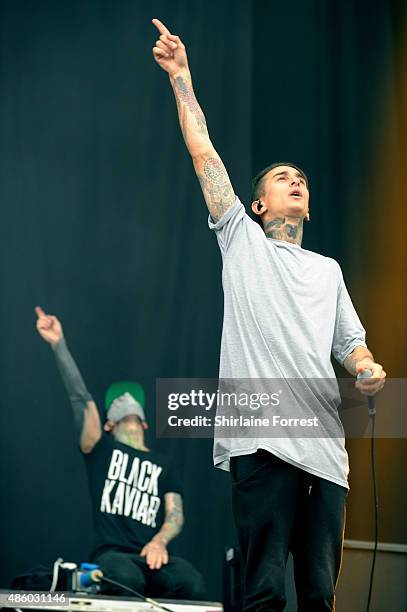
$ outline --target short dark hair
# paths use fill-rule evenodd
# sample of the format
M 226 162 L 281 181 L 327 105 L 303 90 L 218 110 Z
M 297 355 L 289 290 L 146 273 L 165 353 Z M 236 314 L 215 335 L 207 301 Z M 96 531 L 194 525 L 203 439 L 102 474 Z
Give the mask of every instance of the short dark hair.
M 266 167 L 257 174 L 252 180 L 251 196 L 251 200 L 250 204 L 254 201 L 258 200 L 260 196 L 264 194 L 264 177 L 273 169 L 277 167 L 284 166 L 288 166 L 293 168 L 297 170 L 305 180 L 308 188 L 308 180 L 306 174 L 299 167 L 294 164 L 290 162 L 276 162 Z M 261 216 L 255 214 L 251 211 L 254 219 L 262 226 Z

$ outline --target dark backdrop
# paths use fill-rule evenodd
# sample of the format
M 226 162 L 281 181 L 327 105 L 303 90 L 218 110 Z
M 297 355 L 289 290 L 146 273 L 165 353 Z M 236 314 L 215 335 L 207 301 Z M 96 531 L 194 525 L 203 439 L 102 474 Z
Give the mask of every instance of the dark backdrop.
M 311 182 L 311 216 L 303 246 L 338 258 L 377 357 L 393 376 L 405 376 L 406 243 L 401 228 L 406 217 L 401 189 L 406 156 L 405 100 L 403 2 L 378 1 L 367 26 L 364 2 L 297 1 L 137 2 L 129 0 L 46 1 L 1 0 L 0 9 L 1 241 L 1 362 L 2 500 L 0 585 L 6 587 L 13 576 L 38 563 L 49 565 L 57 556 L 76 561 L 86 560 L 91 540 L 90 510 L 82 459 L 76 445 L 71 413 L 48 346 L 36 335 L 33 308 L 38 303 L 62 320 L 69 345 L 99 406 L 112 379 L 133 378 L 145 384 L 150 430 L 147 443 L 176 456 L 184 479 L 187 525 L 172 550 L 191 559 L 207 577 L 211 597 L 221 598 L 221 553 L 235 538 L 230 515 L 228 476 L 212 468 L 210 441 L 154 440 L 154 390 L 156 377 L 216 376 L 222 318 L 221 270 L 216 241 L 207 228 L 205 205 L 181 136 L 167 75 L 154 64 L 150 51 L 157 36 L 149 20 L 156 15 L 182 36 L 187 46 L 196 92 L 206 115 L 212 139 L 226 163 L 237 193 L 247 203 L 251 175 L 273 160 L 292 160 L 304 168 Z M 382 497 L 381 540 L 406 543 L 405 476 L 396 468 L 406 457 L 405 440 L 379 441 L 379 475 Z M 351 442 L 351 488 L 348 511 L 348 538 L 372 539 L 367 444 Z M 398 329 L 389 343 L 389 318 Z M 384 206 L 391 226 L 383 227 Z

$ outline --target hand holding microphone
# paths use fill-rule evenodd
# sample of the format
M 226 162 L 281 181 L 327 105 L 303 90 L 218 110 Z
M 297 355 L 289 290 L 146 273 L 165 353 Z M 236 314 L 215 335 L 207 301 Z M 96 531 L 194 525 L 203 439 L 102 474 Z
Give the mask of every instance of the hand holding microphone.
M 364 395 L 373 396 L 384 387 L 386 373 L 381 365 L 369 359 L 363 359 L 356 364 L 357 382 L 356 380 L 355 387 Z

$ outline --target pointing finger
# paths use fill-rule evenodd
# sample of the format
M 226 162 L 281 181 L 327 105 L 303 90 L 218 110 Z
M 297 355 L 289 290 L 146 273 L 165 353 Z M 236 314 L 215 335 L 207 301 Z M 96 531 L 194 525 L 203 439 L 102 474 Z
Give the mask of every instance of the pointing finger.
M 163 23 L 159 20 L 155 18 L 151 20 L 153 21 L 152 22 L 157 28 L 160 32 L 161 34 L 165 34 L 169 35 L 170 33 L 170 32 Z
M 41 317 L 45 317 L 46 315 L 42 308 L 40 306 L 36 306 L 35 308 L 35 312 L 39 318 Z

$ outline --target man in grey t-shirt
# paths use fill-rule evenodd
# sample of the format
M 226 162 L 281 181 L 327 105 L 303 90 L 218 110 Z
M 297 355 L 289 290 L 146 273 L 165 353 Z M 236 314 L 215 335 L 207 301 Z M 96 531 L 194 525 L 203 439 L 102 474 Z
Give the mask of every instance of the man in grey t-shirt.
M 335 378 L 330 353 L 353 375 L 368 369 L 373 375 L 356 383 L 362 393 L 373 396 L 384 385 L 385 373 L 366 346 L 365 333 L 349 297 L 339 266 L 334 260 L 301 248 L 303 220 L 309 218 L 309 200 L 308 181 L 303 171 L 291 163 L 272 164 L 263 170 L 253 181 L 252 211 L 260 223 L 251 220 L 235 194 L 224 166 L 209 138 L 205 118 L 194 94 L 185 48 L 179 37 L 171 34 L 161 22 L 154 18 L 153 22 L 161 34 L 153 49 L 154 60 L 168 73 L 177 103 L 180 125 L 210 213 L 209 226 L 215 231 L 223 260 L 224 315 L 219 378 L 240 380 L 277 379 L 285 381 Z M 245 565 L 245 612 L 275 612 L 283 610 L 286 604 L 284 588 L 285 568 L 289 551 L 293 551 L 298 605 L 300 612 L 335 610 L 335 592 L 342 552 L 345 500 L 348 489 L 348 462 L 343 436 L 270 437 L 254 434 L 241 438 L 215 436 L 214 464 L 231 472 L 233 487 L 233 511 Z M 338 422 L 336 408 L 322 395 L 316 397 L 312 409 L 315 415 Z

